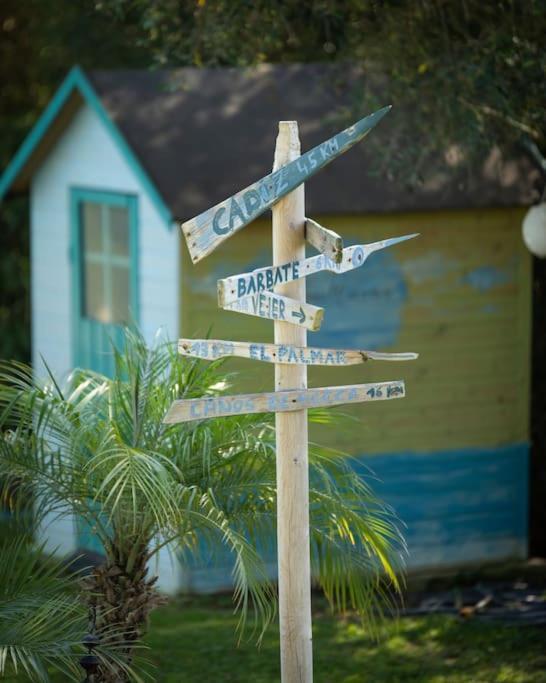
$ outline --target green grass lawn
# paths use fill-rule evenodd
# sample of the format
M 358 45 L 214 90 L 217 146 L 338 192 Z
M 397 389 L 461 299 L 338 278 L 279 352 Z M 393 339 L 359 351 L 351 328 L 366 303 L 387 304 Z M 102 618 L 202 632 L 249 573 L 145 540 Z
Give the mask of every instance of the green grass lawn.
M 495 625 L 472 621 L 463 622 L 451 617 L 437 616 L 401 619 L 387 624 L 384 638 L 378 643 L 371 641 L 354 617 L 332 617 L 321 599 L 315 599 L 314 630 L 314 683 L 546 683 L 546 629 Z M 151 647 L 146 656 L 155 663 L 155 679 L 161 683 L 276 683 L 280 681 L 278 632 L 276 627 L 270 627 L 260 649 L 251 641 L 238 646 L 235 631 L 237 618 L 232 612 L 230 600 L 225 597 L 202 598 L 179 599 L 153 613 L 147 644 Z M 25 677 L 8 677 L 5 682 L 25 681 Z M 65 678 L 54 677 L 60 683 Z
M 434 683 L 546 683 L 546 630 L 459 621 L 451 617 L 437 616 L 418 618 L 405 618 L 387 625 L 385 637 L 378 644 L 369 639 L 355 618 L 332 617 L 321 602 L 316 600 L 318 604 L 313 623 L 315 683 L 427 682 Z M 176 602 L 158 610 L 153 616 L 148 642 L 151 647 L 150 657 L 157 666 L 157 680 L 164 683 L 199 683 L 206 681 L 237 683 L 272 683 L 280 680 L 278 631 L 273 627 L 268 631 L 260 649 L 248 641 L 238 646 L 234 631 L 237 621 L 226 598 L 201 598 Z

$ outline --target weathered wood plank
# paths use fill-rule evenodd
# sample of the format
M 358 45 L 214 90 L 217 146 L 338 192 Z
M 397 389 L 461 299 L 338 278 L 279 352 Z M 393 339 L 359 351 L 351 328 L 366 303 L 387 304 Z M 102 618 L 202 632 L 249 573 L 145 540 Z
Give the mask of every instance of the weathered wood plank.
M 402 380 L 396 381 L 285 391 L 205 398 L 176 400 L 171 405 L 163 421 L 167 424 L 172 424 L 194 420 L 233 415 L 268 412 L 286 412 L 334 405 L 401 398 L 405 396 L 405 386 Z
M 275 445 L 277 504 L 277 543 L 278 593 L 281 682 L 313 683 L 311 592 L 311 572 L 309 540 L 309 493 L 308 422 L 306 409 L 285 413 L 280 412 L 275 415 Z M 305 212 L 304 185 L 302 184 L 272 208 L 272 265 L 305 258 Z M 273 171 L 300 157 L 300 145 L 297 121 L 281 121 L 275 148 Z M 275 364 L 275 391 L 307 389 L 307 366 Z M 274 321 L 274 343 L 307 346 L 307 330 L 300 326 L 288 325 L 281 321 Z M 306 301 L 306 284 L 303 280 L 281 285 L 274 291 L 298 301 Z
M 315 331 L 319 329 L 322 323 L 324 313 L 324 309 L 307 303 L 302 302 L 280 295 L 265 291 L 238 299 L 223 306 L 224 310 L 228 310 L 273 320 L 288 322 L 296 325 L 300 325 L 310 330 Z
M 340 263 L 343 256 L 342 252 L 343 248 L 343 239 L 335 232 L 324 227 L 310 218 L 306 218 L 305 231 L 305 238 L 308 243 L 320 252 L 331 259 L 336 263 Z
M 318 255 L 302 260 L 297 260 L 277 266 L 269 266 L 245 273 L 218 280 L 217 287 L 219 305 L 225 307 L 225 305 L 247 296 L 271 289 L 278 284 L 294 281 L 312 274 L 327 270 L 340 274 L 353 270 L 363 265 L 372 253 L 418 236 L 417 233 L 361 245 L 353 245 L 342 250 L 342 260 L 337 263 L 323 254 Z
M 224 357 L 238 357 L 272 363 L 307 365 L 334 366 L 343 366 L 359 364 L 369 360 L 404 361 L 417 359 L 419 354 L 410 352 L 400 353 L 386 353 L 373 351 L 293 346 L 289 344 L 274 344 L 249 342 L 203 339 L 178 339 L 178 350 L 181 355 L 209 360 L 213 360 Z
M 284 196 L 365 137 L 391 108 L 385 107 L 364 118 L 303 155 L 197 216 L 185 222 L 181 226 L 192 260 L 196 263 L 215 249 L 218 245 L 259 216 Z

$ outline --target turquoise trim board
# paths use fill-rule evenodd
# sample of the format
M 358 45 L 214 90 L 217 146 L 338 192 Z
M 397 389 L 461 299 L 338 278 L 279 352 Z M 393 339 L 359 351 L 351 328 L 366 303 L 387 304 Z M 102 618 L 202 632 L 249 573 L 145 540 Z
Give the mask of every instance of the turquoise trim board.
M 73 364 L 77 367 L 86 367 L 108 375 L 113 373 L 113 357 L 110 351 L 110 343 L 114 342 L 119 348 L 123 341 L 123 328 L 119 325 L 111 323 L 107 324 L 83 317 L 82 310 L 84 289 L 82 265 L 84 256 L 81 242 L 82 212 L 83 202 L 96 204 L 104 215 L 104 207 L 123 207 L 127 209 L 129 222 L 129 254 L 131 322 L 138 323 L 139 317 L 138 294 L 138 204 L 136 196 L 81 188 L 71 188 L 70 196 L 72 298 Z M 99 553 L 103 552 L 102 544 L 85 518 L 77 517 L 76 523 L 77 548 Z M 109 253 L 102 256 L 106 266 L 108 260 L 119 258 Z M 106 226 L 101 224 L 100 228 L 104 231 Z M 108 238 L 103 235 L 103 244 Z
M 372 487 L 375 493 L 395 509 L 401 521 L 401 525 L 409 550 L 407 561 L 410 570 L 448 568 L 481 564 L 512 558 L 525 558 L 527 553 L 529 445 L 523 443 L 494 448 L 480 448 L 420 453 L 407 452 L 355 458 L 352 464 Z M 185 568 L 183 589 L 206 593 L 230 587 L 232 566 L 228 555 L 223 555 L 214 563 L 191 563 Z M 267 567 L 272 577 L 276 574 L 273 552 Z
M 163 200 L 156 187 L 117 126 L 108 114 L 101 101 L 82 69 L 75 65 L 69 73 L 9 164 L 0 178 L 0 200 L 4 197 L 12 184 L 24 167 L 73 91 L 77 90 L 90 108 L 94 111 L 108 131 L 116 146 L 146 191 L 151 201 L 170 230 L 173 222 L 171 213 Z
M 90 202 L 102 207 L 118 206 L 127 208 L 129 223 L 129 265 L 130 277 L 129 298 L 130 318 L 127 322 L 138 324 L 139 320 L 138 241 L 138 203 L 137 196 L 82 188 L 71 188 L 70 193 L 71 257 L 72 287 L 72 316 L 73 362 L 74 367 L 86 367 L 110 375 L 113 371 L 113 358 L 109 348 L 111 340 L 119 347 L 123 341 L 123 329 L 121 325 L 113 323 L 104 323 L 84 317 L 82 307 L 84 292 L 83 285 L 81 227 L 81 212 L 83 202 Z

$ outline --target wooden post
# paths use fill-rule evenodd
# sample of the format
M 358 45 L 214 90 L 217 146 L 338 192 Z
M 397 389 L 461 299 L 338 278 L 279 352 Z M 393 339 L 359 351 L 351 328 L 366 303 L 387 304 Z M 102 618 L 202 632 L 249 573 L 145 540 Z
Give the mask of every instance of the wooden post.
M 276 413 L 277 522 L 281 677 L 282 683 L 312 683 L 312 643 L 309 506 L 308 455 L 308 434 L 307 409 L 288 413 Z M 277 265 L 305 258 L 305 228 L 304 185 L 301 184 L 272 207 L 273 264 Z M 281 121 L 275 150 L 274 171 L 301 156 L 297 121 Z M 305 365 L 275 364 L 275 390 L 307 389 L 307 370 Z M 306 347 L 307 333 L 304 327 L 280 321 L 274 321 L 275 343 Z M 306 300 L 305 278 L 276 286 L 275 292 L 302 302 Z

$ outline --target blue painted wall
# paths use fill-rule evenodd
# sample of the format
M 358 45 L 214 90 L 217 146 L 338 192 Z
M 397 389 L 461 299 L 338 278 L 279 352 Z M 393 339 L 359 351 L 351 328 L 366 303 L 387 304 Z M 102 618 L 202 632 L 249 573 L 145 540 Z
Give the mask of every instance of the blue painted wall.
M 527 553 L 529 448 L 527 444 L 517 444 L 498 448 L 450 450 L 423 454 L 408 452 L 355 459 L 355 467 L 365 476 L 370 469 L 376 477 L 372 484 L 375 492 L 393 507 L 404 524 L 403 528 L 409 551 L 409 564 L 413 569 L 452 566 L 498 561 L 505 558 L 524 557 Z
M 436 569 L 476 566 L 527 555 L 529 448 L 527 444 L 517 444 L 494 449 L 464 449 L 421 454 L 410 452 L 356 457 L 352 464 L 379 496 L 396 511 L 408 548 L 407 566 L 413 571 L 423 569 L 432 572 Z M 215 564 L 211 561 L 192 565 L 184 588 L 197 592 L 209 592 L 230 588 L 231 564 L 228 555 L 221 555 Z M 273 556 L 268 564 L 271 577 L 276 575 L 276 564 Z

